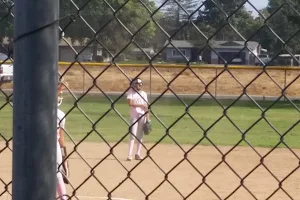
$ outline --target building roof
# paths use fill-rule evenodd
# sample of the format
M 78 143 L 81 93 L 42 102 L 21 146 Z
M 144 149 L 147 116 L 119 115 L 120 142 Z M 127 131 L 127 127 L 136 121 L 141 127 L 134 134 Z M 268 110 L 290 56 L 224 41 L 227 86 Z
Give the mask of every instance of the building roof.
M 196 46 L 191 42 L 193 41 L 183 40 L 172 40 L 171 42 L 175 47 L 180 48 L 192 48 Z M 170 44 L 168 44 L 170 42 L 167 40 L 164 45 L 168 45 L 167 44 L 169 45 L 167 47 L 173 48 L 174 47 Z
M 210 43 L 211 47 L 215 49 L 225 49 L 223 48 L 230 49 L 241 49 L 245 47 L 245 41 L 219 41 L 211 40 Z M 193 48 L 197 46 L 197 41 L 181 40 L 172 40 L 171 42 L 175 47 L 180 48 Z M 252 50 L 256 48 L 259 44 L 258 42 L 252 41 L 248 41 L 247 44 L 248 48 Z M 170 44 L 166 47 L 172 48 L 174 47 Z M 166 40 L 165 45 L 166 45 L 170 42 Z M 201 43 L 199 42 L 198 42 L 199 44 Z
M 146 52 L 150 52 L 153 51 L 153 48 L 140 48 L 142 49 L 138 48 L 134 48 L 133 50 L 132 48 L 132 52 L 142 52 L 141 49 Z
M 211 47 L 215 49 L 241 49 L 245 47 L 245 41 L 212 41 L 211 43 Z M 249 49 L 254 50 L 259 44 L 258 42 L 252 41 L 248 41 L 247 44 L 246 44 Z
M 132 49 L 129 53 L 133 55 L 143 55 L 144 54 L 143 51 L 147 53 L 148 54 L 155 54 L 154 49 L 152 48 L 144 48 L 138 49 L 140 48 L 135 48 L 133 49 Z

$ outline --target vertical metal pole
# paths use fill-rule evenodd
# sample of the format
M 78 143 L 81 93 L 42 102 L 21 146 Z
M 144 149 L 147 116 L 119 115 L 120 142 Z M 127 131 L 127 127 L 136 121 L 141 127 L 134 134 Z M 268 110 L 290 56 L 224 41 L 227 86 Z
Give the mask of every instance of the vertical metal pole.
M 153 102 L 152 101 L 152 66 L 150 66 L 150 94 L 149 103 Z
M 216 79 L 215 82 L 215 98 L 217 98 L 217 91 L 218 85 L 217 80 L 219 79 Z M 215 78 L 216 76 L 217 78 L 218 73 L 218 69 L 216 68 Z
M 287 71 L 285 68 L 284 71 L 284 94 L 286 94 L 286 90 L 285 89 L 286 89 L 287 79 Z M 287 100 L 284 96 L 284 101 L 286 101 Z
M 56 196 L 56 137 L 57 90 L 58 58 L 58 48 L 59 34 L 58 23 L 24 37 L 14 43 L 14 84 L 13 88 L 14 94 L 13 125 L 13 163 L 12 200 L 53 200 Z M 14 34 L 15 38 L 46 25 L 58 19 L 59 15 L 59 0 L 15 0 L 14 13 Z
M 85 90 L 85 70 L 83 69 L 82 68 L 83 72 L 83 78 L 82 76 L 83 81 L 82 94 L 84 94 Z

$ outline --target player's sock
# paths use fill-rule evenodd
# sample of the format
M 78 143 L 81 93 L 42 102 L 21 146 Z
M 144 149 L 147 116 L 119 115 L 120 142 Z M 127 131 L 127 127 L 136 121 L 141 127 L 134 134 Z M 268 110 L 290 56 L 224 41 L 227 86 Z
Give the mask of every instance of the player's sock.
M 134 145 L 134 140 L 130 140 L 129 143 L 129 147 L 128 156 L 131 157 L 132 155 L 132 153 Z
M 68 199 L 66 195 L 67 195 L 66 190 L 65 184 L 62 177 L 57 177 L 57 193 L 59 197 L 60 200 L 66 200 Z

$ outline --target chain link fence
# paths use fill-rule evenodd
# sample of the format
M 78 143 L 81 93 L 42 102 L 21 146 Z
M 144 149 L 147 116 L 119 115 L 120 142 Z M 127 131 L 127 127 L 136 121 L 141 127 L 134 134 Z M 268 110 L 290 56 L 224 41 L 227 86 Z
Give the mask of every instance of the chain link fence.
M 295 199 L 300 195 L 298 183 L 300 177 L 299 168 L 299 94 L 299 30 L 300 18 L 299 13 L 300 1 L 269 1 L 267 8 L 259 10 L 255 5 L 255 1 L 238 0 L 224 1 L 211 0 L 201 1 L 169 0 L 156 1 L 144 0 L 68 0 L 60 2 L 60 12 L 59 29 L 60 34 L 59 53 L 59 74 L 68 84 L 63 96 L 63 103 L 59 108 L 66 114 L 66 126 L 64 130 L 68 153 L 67 157 L 70 167 L 70 182 L 67 186 L 67 193 L 70 199 L 130 199 L 134 200 L 145 199 Z M 0 199 L 12 199 L 12 172 L 13 82 L 1 80 L 0 93 Z M 126 98 L 130 88 L 131 81 L 139 76 L 143 82 L 143 89 L 148 94 L 152 132 L 144 137 L 141 160 L 127 160 L 132 125 L 130 121 L 130 111 Z M 1 52 L 9 57 L 3 59 L 0 72 L 4 72 L 13 61 L 13 35 L 14 3 L 10 0 L 0 0 L 0 34 L 2 39 Z M 255 95 L 272 96 L 272 99 L 255 99 Z M 220 94 L 232 96 L 228 98 L 216 95 L 216 83 Z M 248 12 L 249 8 L 253 10 L 252 14 Z M 0 73 L 1 77 L 6 73 Z

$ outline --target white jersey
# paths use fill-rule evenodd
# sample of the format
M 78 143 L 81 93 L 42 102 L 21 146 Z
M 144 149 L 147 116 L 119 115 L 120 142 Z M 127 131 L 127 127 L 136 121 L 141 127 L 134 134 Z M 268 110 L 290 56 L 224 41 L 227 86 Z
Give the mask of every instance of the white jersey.
M 142 91 L 140 91 L 138 92 L 132 89 L 128 92 L 127 97 L 127 99 L 129 99 L 133 100 L 134 103 L 139 104 L 147 104 L 148 101 L 146 92 Z M 139 107 L 130 107 L 130 116 L 131 118 L 136 117 L 140 114 L 144 114 L 145 112 L 145 110 L 143 108 Z
M 65 113 L 59 109 L 57 111 L 57 141 L 60 137 L 59 132 L 59 128 L 64 128 L 65 126 L 65 121 L 66 121 L 64 117 L 65 117 Z

